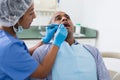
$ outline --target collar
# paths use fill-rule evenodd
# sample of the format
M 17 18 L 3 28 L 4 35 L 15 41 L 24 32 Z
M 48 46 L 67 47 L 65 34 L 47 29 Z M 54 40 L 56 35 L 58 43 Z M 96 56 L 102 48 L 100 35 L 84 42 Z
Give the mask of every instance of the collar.
M 77 45 L 79 44 L 79 42 L 75 40 L 76 41 L 72 44 Z
M 75 42 L 71 45 L 76 45 L 81 44 L 79 42 L 75 40 Z M 52 44 L 53 40 L 52 40 L 47 44 Z

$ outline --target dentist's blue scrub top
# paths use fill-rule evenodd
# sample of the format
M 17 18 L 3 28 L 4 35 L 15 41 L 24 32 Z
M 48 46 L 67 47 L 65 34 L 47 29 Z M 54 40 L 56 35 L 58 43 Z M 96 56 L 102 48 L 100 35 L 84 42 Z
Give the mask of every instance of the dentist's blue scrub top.
M 36 70 L 38 66 L 38 62 L 31 57 L 30 53 L 29 53 L 27 48 L 24 42 L 16 38 L 15 38 L 8 33 L 2 30 L 0 30 L 0 80 L 29 80 L 29 76 Z

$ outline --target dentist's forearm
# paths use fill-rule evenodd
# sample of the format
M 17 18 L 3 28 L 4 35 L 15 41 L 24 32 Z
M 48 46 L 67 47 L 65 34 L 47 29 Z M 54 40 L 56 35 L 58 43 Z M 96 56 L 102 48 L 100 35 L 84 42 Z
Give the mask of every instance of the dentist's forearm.
M 50 50 L 47 54 L 42 62 L 39 66 L 39 67 L 31 77 L 42 78 L 48 77 L 47 76 L 51 70 L 56 58 L 59 48 L 60 47 L 58 47 L 54 45 L 52 45 Z
M 44 44 L 41 40 L 40 42 L 39 42 L 34 46 L 30 48 L 29 49 L 30 54 L 32 55 L 35 50 L 36 49 L 40 46 Z

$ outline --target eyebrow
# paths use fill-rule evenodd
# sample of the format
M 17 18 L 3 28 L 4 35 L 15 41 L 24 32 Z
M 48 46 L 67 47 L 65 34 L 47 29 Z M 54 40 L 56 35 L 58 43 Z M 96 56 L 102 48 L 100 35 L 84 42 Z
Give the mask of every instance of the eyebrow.
M 35 10 L 34 9 L 34 7 L 32 6 L 30 6 L 28 10 L 29 11 Z
M 68 14 L 64 14 L 64 16 L 70 16 Z M 62 16 L 60 14 L 58 15 L 54 17 Z
M 34 10 L 34 8 L 32 8 L 29 10 L 30 12 Z
M 62 15 L 56 15 L 55 18 L 60 16 Z
M 69 17 L 71 17 L 67 14 L 64 15 Z

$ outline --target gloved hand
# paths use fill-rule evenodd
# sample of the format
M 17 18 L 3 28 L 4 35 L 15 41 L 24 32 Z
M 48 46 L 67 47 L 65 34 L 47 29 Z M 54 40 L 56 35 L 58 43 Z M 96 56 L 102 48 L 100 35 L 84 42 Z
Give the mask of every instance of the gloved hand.
M 45 43 L 49 43 L 49 42 L 52 38 L 53 37 L 55 32 L 56 32 L 59 25 L 57 24 L 51 24 L 47 26 L 46 29 L 46 33 L 45 37 L 42 38 L 42 41 Z
M 53 44 L 59 47 L 60 47 L 60 46 L 65 39 L 66 39 L 68 32 L 66 28 L 65 28 L 63 24 L 60 24 L 55 34 L 55 35 L 54 39 Z

